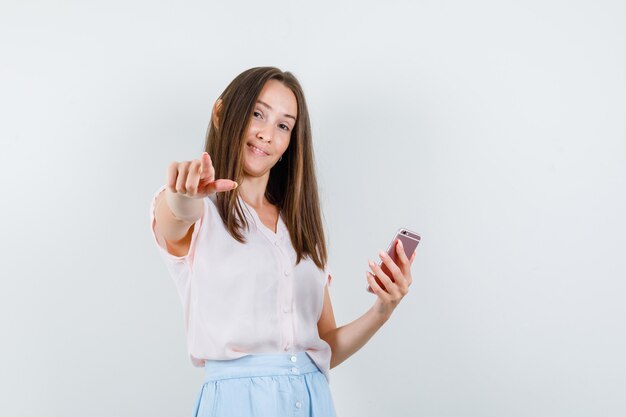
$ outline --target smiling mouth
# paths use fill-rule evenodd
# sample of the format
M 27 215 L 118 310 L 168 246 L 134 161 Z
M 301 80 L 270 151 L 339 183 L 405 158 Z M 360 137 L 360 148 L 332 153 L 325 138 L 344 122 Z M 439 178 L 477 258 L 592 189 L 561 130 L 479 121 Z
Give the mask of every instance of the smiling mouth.
M 268 156 L 269 154 L 261 149 L 251 144 L 247 144 L 248 148 L 255 154 L 261 156 Z

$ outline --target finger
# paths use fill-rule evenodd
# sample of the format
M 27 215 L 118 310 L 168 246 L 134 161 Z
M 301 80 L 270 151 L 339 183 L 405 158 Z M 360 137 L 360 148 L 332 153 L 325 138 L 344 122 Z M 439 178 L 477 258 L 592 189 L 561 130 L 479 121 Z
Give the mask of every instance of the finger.
M 390 256 L 384 251 L 379 252 L 379 256 L 384 264 L 392 274 L 393 280 L 397 286 L 400 293 L 404 295 L 408 292 L 408 288 L 409 284 L 407 277 L 407 272 L 402 270 L 398 267 Z M 403 249 L 400 250 L 403 252 Z
M 368 262 L 370 267 L 376 276 L 381 281 L 383 286 L 386 288 L 388 293 L 396 295 L 399 293 L 398 288 L 389 277 L 388 275 L 384 273 L 380 267 L 372 261 L 370 259 Z
M 234 181 L 226 179 L 220 179 L 212 182 L 208 184 L 206 190 L 209 195 L 216 192 L 222 192 L 229 191 L 235 189 L 238 185 L 238 183 Z
M 411 261 L 407 257 L 401 240 L 398 240 L 397 246 L 397 250 L 396 252 L 398 256 L 399 266 L 405 279 L 407 284 L 407 289 L 411 285 L 412 281 L 411 273 L 410 269 L 411 265 Z
M 399 266 L 403 273 L 406 273 L 407 270 L 410 262 L 406 255 L 403 245 L 401 240 L 400 239 L 397 241 L 396 250 L 397 256 L 399 263 L 398 267 Z
M 376 280 L 373 274 L 372 274 L 368 271 L 366 271 L 366 275 L 369 286 L 371 288 L 372 292 L 385 301 L 388 301 L 390 296 L 389 295 L 386 291 L 382 289 Z
M 200 177 L 201 161 L 196 159 L 196 160 L 191 161 L 187 178 L 185 185 L 187 191 L 187 195 L 191 197 L 195 196 L 198 191 L 198 186 Z
M 383 251 L 380 251 L 378 255 L 381 260 L 395 279 L 396 274 L 400 274 L 402 273 L 399 267 L 387 253 Z
M 374 274 L 374 277 L 378 285 L 386 292 L 388 292 L 386 288 L 380 279 Z M 382 274 L 386 274 L 388 272 L 384 270 L 386 269 L 381 268 L 382 272 Z M 368 263 L 370 262 L 368 259 Z
M 391 274 L 392 281 L 394 281 L 400 288 L 404 288 L 408 286 L 406 282 L 404 270 L 403 272 L 386 252 L 380 251 L 379 256 L 381 260 Z
M 174 161 L 168 165 L 166 176 L 166 185 L 169 190 L 173 193 L 177 193 L 176 187 L 178 172 L 178 162 Z
M 176 184 L 176 188 L 177 192 L 182 194 L 186 194 L 186 190 L 185 186 L 188 173 L 189 169 L 189 162 L 185 161 L 178 165 L 178 175 Z
M 201 157 L 200 178 L 202 180 L 206 180 L 213 181 L 214 170 L 213 168 L 212 161 L 210 155 L 206 152 L 204 152 Z
M 412 265 L 416 255 L 416 251 L 415 253 L 414 251 L 409 260 L 409 269 L 408 280 L 409 286 L 411 285 L 413 281 L 412 276 L 410 272 L 410 268 Z

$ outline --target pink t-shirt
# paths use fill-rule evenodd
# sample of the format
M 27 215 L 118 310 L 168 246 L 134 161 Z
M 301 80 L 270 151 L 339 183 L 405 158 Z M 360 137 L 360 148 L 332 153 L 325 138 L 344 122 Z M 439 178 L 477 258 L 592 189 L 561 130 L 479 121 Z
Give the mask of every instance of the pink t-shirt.
M 163 186 L 155 192 L 150 209 L 150 224 L 153 238 L 175 284 L 182 303 L 189 355 L 194 366 L 202 367 L 207 359 L 217 360 L 238 358 L 250 354 L 306 351 L 329 381 L 331 350 L 329 344 L 319 337 L 317 325 L 322 310 L 325 285 L 330 284 L 331 277 L 328 269 L 320 270 L 308 257 L 296 265 L 296 255 L 285 224 L 279 215 L 276 234 L 261 222 L 255 210 L 241 199 L 250 227 L 244 234 L 247 243 L 239 243 L 229 234 L 222 221 L 215 204 L 215 194 L 204 199 L 204 215 L 195 223 L 188 255 L 179 257 L 169 254 L 155 219 L 156 197 L 167 188 Z

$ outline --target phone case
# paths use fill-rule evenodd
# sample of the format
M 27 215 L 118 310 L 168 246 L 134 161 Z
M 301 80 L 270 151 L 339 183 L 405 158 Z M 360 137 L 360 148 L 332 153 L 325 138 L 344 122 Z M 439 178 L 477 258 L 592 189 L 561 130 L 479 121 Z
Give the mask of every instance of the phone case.
M 396 244 L 397 240 L 401 240 L 406 257 L 410 258 L 416 249 L 421 240 L 421 236 L 417 233 L 404 228 L 400 228 L 388 246 L 386 252 L 397 265 L 398 261 L 398 255 L 396 252 Z M 394 282 L 395 282 L 391 273 L 385 265 L 380 260 L 379 265 L 385 274 Z M 376 276 L 375 278 L 378 284 L 382 289 L 386 290 L 386 289 L 380 280 Z M 373 292 L 368 284 L 367 291 Z

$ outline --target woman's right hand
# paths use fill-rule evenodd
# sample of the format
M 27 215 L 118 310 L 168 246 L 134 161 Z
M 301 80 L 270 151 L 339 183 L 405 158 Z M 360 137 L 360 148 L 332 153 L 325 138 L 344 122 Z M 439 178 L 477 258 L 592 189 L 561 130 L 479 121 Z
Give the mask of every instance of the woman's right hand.
M 177 162 L 173 162 L 168 166 L 166 186 L 171 193 L 191 198 L 200 199 L 208 196 L 216 192 L 230 191 L 238 186 L 237 182 L 226 179 L 215 179 L 215 171 L 208 153 L 204 152 L 199 159 L 195 159 L 190 161 Z

